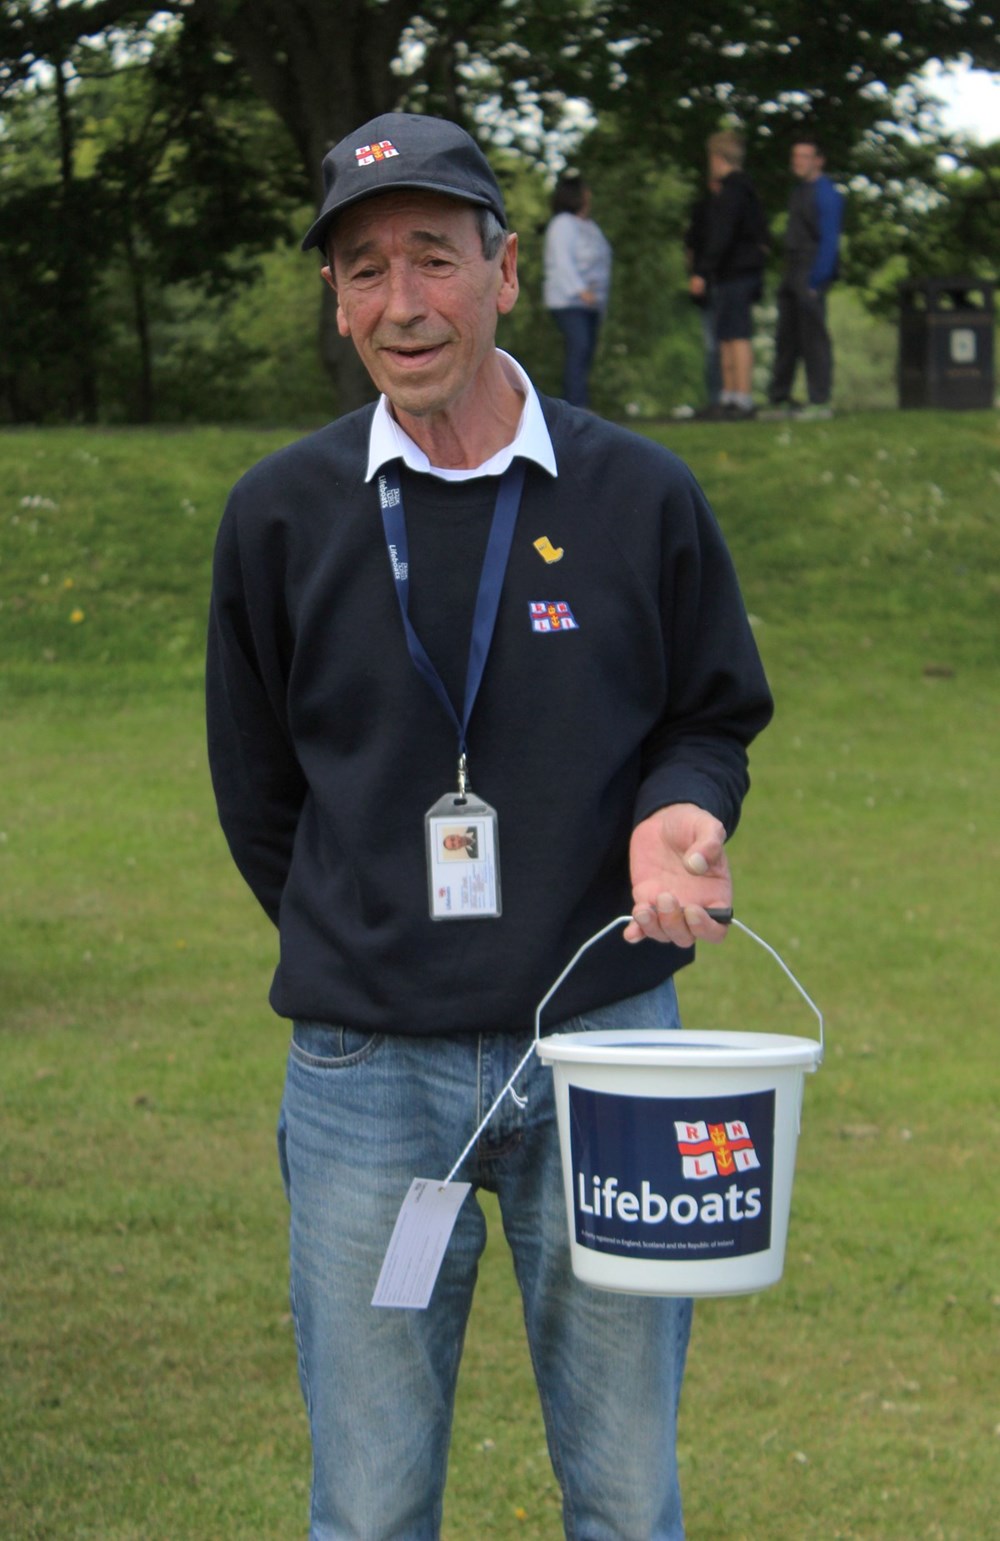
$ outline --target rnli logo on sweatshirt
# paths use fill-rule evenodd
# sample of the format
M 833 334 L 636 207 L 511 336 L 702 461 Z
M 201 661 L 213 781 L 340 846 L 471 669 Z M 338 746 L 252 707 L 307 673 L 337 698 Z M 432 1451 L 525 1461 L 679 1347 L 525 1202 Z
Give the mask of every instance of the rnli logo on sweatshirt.
M 580 629 L 569 605 L 562 601 L 536 601 L 528 603 L 532 630 L 537 633 L 565 632 Z

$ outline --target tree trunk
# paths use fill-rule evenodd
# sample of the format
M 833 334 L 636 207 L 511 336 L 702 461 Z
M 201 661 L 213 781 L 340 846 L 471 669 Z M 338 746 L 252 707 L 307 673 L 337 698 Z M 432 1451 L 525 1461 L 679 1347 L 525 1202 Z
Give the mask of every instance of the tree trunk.
M 360 0 L 243 0 L 234 6 L 215 0 L 195 0 L 196 5 L 235 51 L 257 90 L 285 124 L 302 158 L 317 210 L 323 201 L 322 161 L 326 151 L 354 128 L 397 105 L 399 87 L 391 66 L 398 51 L 401 32 L 413 11 L 409 0 L 383 0 L 377 7 Z M 334 296 L 325 286 L 319 317 L 319 354 L 334 387 L 336 412 L 343 413 L 372 398 L 373 388 L 351 345 L 337 334 Z
M 78 219 L 83 202 L 75 178 L 75 147 L 72 117 L 63 58 L 55 58 L 54 75 L 60 150 L 61 212 L 62 233 L 59 256 L 62 272 L 57 300 L 66 351 L 71 358 L 76 412 L 89 425 L 98 420 L 98 397 L 91 297 L 92 252 L 87 249 L 86 224 Z
M 319 346 L 321 359 L 334 387 L 335 409 L 338 415 L 356 408 L 373 399 L 375 394 L 374 386 L 351 341 L 340 336 L 336 323 L 336 298 L 328 286 L 324 286 L 319 318 Z
M 143 424 L 152 422 L 154 405 L 152 355 L 148 310 L 146 300 L 145 269 L 136 251 L 132 226 L 128 220 L 125 233 L 125 248 L 132 295 L 135 334 L 138 352 L 139 370 L 137 401 L 133 421 Z

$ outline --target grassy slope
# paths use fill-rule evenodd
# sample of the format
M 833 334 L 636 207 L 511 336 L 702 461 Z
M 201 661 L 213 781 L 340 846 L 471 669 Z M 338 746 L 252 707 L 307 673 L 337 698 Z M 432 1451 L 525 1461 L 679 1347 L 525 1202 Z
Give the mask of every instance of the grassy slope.
M 292 434 L 201 431 L 176 435 L 56 433 L 0 436 L 0 647 L 5 663 L 0 771 L 2 1150 L 0 1314 L 0 1534 L 14 1538 L 278 1538 L 300 1533 L 308 1467 L 284 1287 L 284 1214 L 271 1149 L 286 1037 L 265 1006 L 273 937 L 238 882 L 214 825 L 201 747 L 200 649 L 211 538 L 225 488 L 246 464 Z M 989 918 L 999 840 L 995 806 L 998 427 L 993 415 L 886 414 L 806 426 L 679 427 L 664 435 L 696 469 L 726 527 L 780 706 L 754 757 L 755 787 L 734 846 L 740 913 L 785 955 L 828 1015 L 829 1058 L 807 1091 L 786 1279 L 769 1294 L 700 1306 L 683 1415 L 681 1451 L 691 1540 L 971 1537 L 989 1533 L 996 1395 L 986 1347 L 998 1304 L 990 1257 L 992 1215 L 977 1168 L 997 1131 L 993 1038 L 997 968 Z M 448 1541 L 558 1535 L 557 1506 L 502 1244 L 492 1240 L 462 1377 L 447 1525 Z M 739 935 L 684 976 L 683 999 L 691 1023 L 809 1031 L 801 1004 L 770 962 Z
M 830 1048 L 826 1068 L 807 1089 L 789 1267 L 781 1290 L 739 1303 L 713 1303 L 702 1310 L 687 1399 L 688 1492 L 703 1495 L 698 1522 L 727 1536 L 894 1537 L 974 1535 L 987 1521 L 995 1407 L 983 1352 L 998 1306 L 991 1269 L 988 1213 L 974 1172 L 981 1139 L 996 1135 L 996 1107 L 982 1098 L 992 1079 L 995 957 L 987 915 L 999 840 L 995 807 L 997 604 L 1000 593 L 996 419 L 916 415 L 858 418 L 822 428 L 770 428 L 723 447 L 702 471 L 733 544 L 779 703 L 777 719 L 754 755 L 755 786 L 736 845 L 742 912 L 789 958 L 827 1011 Z M 768 962 L 731 953 L 704 959 L 685 990 L 690 1020 L 789 1024 L 803 1012 Z M 723 1398 L 748 1412 L 741 1441 L 698 1441 Z

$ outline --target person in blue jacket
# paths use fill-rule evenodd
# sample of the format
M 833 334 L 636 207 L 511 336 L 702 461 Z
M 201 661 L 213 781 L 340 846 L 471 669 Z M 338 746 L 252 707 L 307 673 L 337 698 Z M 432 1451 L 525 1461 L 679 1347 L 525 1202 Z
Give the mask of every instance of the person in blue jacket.
M 833 376 L 832 346 L 826 318 L 826 296 L 837 274 L 844 198 L 824 171 L 825 156 L 817 140 L 803 135 L 791 147 L 791 169 L 796 180 L 789 198 L 784 271 L 777 295 L 778 312 L 774 363 L 769 395 L 772 405 L 791 407 L 794 376 L 800 359 L 804 362 L 809 404 L 805 415 L 829 416 Z

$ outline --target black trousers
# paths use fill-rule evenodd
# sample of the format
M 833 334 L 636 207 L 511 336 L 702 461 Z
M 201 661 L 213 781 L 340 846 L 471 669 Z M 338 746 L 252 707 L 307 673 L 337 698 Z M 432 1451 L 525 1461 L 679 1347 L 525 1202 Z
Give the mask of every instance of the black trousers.
M 832 346 L 826 322 L 826 290 L 810 291 L 805 275 L 788 274 L 782 279 L 777 296 L 777 321 L 774 362 L 769 397 L 773 404 L 790 400 L 797 365 L 800 359 L 804 362 L 809 402 L 813 404 L 829 403 L 832 388 L 833 366 Z

